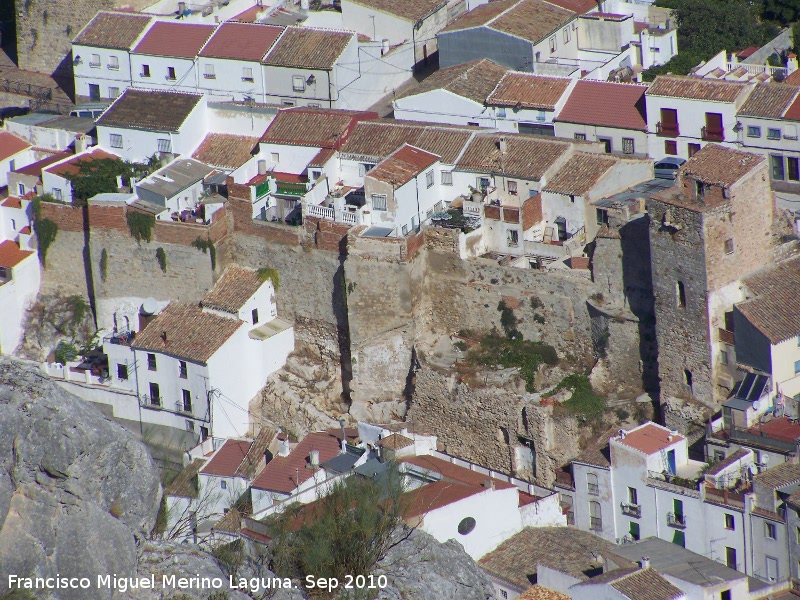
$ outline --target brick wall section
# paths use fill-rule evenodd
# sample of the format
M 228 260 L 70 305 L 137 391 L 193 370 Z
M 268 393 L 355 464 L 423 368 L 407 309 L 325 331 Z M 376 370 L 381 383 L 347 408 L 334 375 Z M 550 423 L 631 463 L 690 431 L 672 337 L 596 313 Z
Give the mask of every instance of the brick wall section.
M 55 222 L 58 226 L 59 232 L 74 232 L 83 231 L 83 211 L 70 205 L 47 202 L 40 202 L 40 211 L 41 217 Z
M 488 219 L 500 220 L 501 216 L 500 206 L 484 205 L 484 217 Z
M 522 226 L 524 232 L 543 220 L 542 199 L 541 194 L 537 194 L 534 196 L 530 197 L 524 201 L 522 208 Z
M 212 215 L 212 225 L 206 225 L 191 223 L 183 223 L 167 221 L 156 221 L 153 233 L 153 241 L 174 244 L 190 246 L 198 237 L 205 239 L 209 239 L 216 244 L 228 234 L 228 223 L 224 207 Z
M 520 211 L 518 208 L 510 207 L 503 207 L 502 209 L 503 221 L 510 223 L 520 223 Z
M 122 231 L 128 231 L 126 216 L 126 207 L 122 206 L 104 206 L 90 206 L 88 210 L 90 227 L 94 229 L 100 229 Z
M 411 260 L 425 244 L 425 234 L 423 230 L 418 233 L 407 236 L 405 243 L 405 252 L 402 256 L 404 260 Z

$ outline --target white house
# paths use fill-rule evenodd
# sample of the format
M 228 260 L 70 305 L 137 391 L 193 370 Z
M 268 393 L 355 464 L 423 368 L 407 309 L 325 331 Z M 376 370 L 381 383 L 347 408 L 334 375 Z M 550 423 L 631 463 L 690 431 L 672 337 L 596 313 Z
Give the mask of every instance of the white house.
M 134 185 L 138 198 L 151 204 L 161 208 L 162 212 L 156 213 L 156 219 L 210 223 L 212 214 L 220 207 L 222 203 L 203 203 L 204 197 L 208 195 L 209 187 L 205 182 L 210 175 L 216 172 L 215 168 L 190 158 L 179 158 Z
M 3 308 L 0 312 L 0 354 L 12 354 L 22 340 L 24 323 L 28 307 L 38 294 L 41 278 L 39 261 L 35 252 L 20 245 L 20 237 L 30 239 L 30 229 L 27 225 L 27 234 L 18 235 L 11 239 L 0 239 L 0 304 Z M 0 214 L 6 222 L 6 212 L 15 208 L 6 200 L 0 206 Z
M 205 96 L 176 92 L 128 89 L 106 110 L 97 122 L 98 145 L 120 155 L 125 161 L 146 162 L 153 156 L 169 161 L 176 155 L 190 155 L 204 139 L 206 132 L 207 105 Z
M 110 153 L 98 147 L 94 147 L 86 151 L 45 167 L 42 171 L 42 181 L 43 193 L 52 195 L 55 200 L 71 203 L 73 199 L 72 185 L 69 176 L 76 176 L 80 171 L 81 165 L 87 165 L 94 161 L 110 159 L 115 160 L 120 159 L 118 155 Z
M 491 108 L 495 118 L 496 127 L 502 131 L 552 136 L 556 134 L 553 122 L 555 117 L 559 114 L 572 94 L 577 80 L 560 77 L 554 77 L 518 72 L 508 72 L 486 99 L 486 105 Z
M 6 187 L 8 184 L 8 174 L 16 169 L 21 168 L 33 163 L 35 160 L 35 153 L 33 152 L 29 143 L 14 134 L 4 131 L 0 131 L 0 187 Z
M 103 11 L 98 13 L 78 34 L 72 42 L 72 56 L 75 91 L 78 101 L 90 101 L 113 100 L 132 84 L 133 78 L 130 57 L 130 52 L 139 42 L 152 22 L 152 16 L 138 13 L 108 12 Z

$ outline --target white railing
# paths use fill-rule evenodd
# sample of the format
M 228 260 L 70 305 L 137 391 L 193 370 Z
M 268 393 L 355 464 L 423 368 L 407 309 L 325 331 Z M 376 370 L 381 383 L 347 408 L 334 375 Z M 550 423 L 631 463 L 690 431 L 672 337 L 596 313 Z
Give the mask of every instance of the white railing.
M 753 75 L 757 75 L 763 73 L 767 73 L 772 76 L 779 72 L 786 72 L 786 67 L 778 67 L 765 65 L 747 64 L 728 62 L 727 64 L 727 68 L 730 72 L 739 68 L 744 68 L 747 73 Z
M 358 213 L 354 212 L 346 211 L 342 211 L 338 213 L 339 220 L 344 223 L 353 225 L 357 225 L 359 220 L 358 217 Z
M 331 220 L 335 220 L 335 209 L 326 207 L 320 205 L 308 204 L 306 207 L 307 215 L 320 218 Z

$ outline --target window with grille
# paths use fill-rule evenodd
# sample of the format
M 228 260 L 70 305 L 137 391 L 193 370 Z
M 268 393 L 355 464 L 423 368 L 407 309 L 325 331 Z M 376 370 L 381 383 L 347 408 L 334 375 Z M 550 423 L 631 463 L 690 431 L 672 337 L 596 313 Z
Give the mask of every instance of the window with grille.
M 119 88 L 117 87 L 109 87 L 109 98 L 113 99 L 118 97 L 119 95 Z
M 150 397 L 150 404 L 156 406 L 160 406 L 161 404 L 160 389 L 159 384 L 155 383 L 149 383 Z
M 516 195 L 518 194 L 518 190 L 517 181 L 513 180 L 509 180 L 507 183 L 508 194 L 512 195 Z
M 205 64 L 204 69 L 204 78 L 209 79 L 214 79 L 216 78 L 215 69 L 213 64 Z
M 293 91 L 305 91 L 306 85 L 304 76 L 293 76 Z
M 575 133 L 574 135 L 574 139 L 578 141 L 584 141 L 587 139 L 585 133 Z
M 372 204 L 373 210 L 380 211 L 387 211 L 387 195 L 383 194 L 372 194 Z
M 623 154 L 634 154 L 634 138 L 622 138 L 622 146 Z
M 243 67 L 243 69 L 242 80 L 246 82 L 252 82 L 254 81 L 253 72 L 252 68 L 250 67 Z
M 453 184 L 452 172 L 441 171 L 441 184 L 443 185 L 452 186 Z
M 171 139 L 157 139 L 158 148 L 158 152 L 165 153 L 172 153 L 171 143 Z
M 434 172 L 431 170 L 426 173 L 426 185 L 428 189 L 434 185 Z
M 110 134 L 110 146 L 113 148 L 122 148 L 123 144 L 122 135 L 118 134 Z
M 91 57 L 89 65 L 93 68 L 99 68 L 101 64 L 100 54 L 92 54 Z
M 192 408 L 191 395 L 190 391 L 182 388 L 182 403 L 184 412 L 192 412 Z
M 148 370 L 155 371 L 157 370 L 157 362 L 156 355 L 152 353 L 148 353 L 147 358 L 148 366 Z
M 179 361 L 179 377 L 183 379 L 187 379 L 188 375 L 187 363 L 184 361 Z

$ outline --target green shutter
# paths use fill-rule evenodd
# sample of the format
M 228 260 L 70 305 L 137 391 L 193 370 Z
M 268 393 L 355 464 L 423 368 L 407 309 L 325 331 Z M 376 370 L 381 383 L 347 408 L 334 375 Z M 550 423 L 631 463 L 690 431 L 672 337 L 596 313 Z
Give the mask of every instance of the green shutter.
M 630 527 L 629 532 L 631 536 L 633 539 L 638 541 L 640 538 L 640 528 L 638 523 L 634 522 L 630 522 Z
M 685 547 L 685 536 L 683 531 L 675 531 L 674 534 L 672 542 L 682 547 Z

